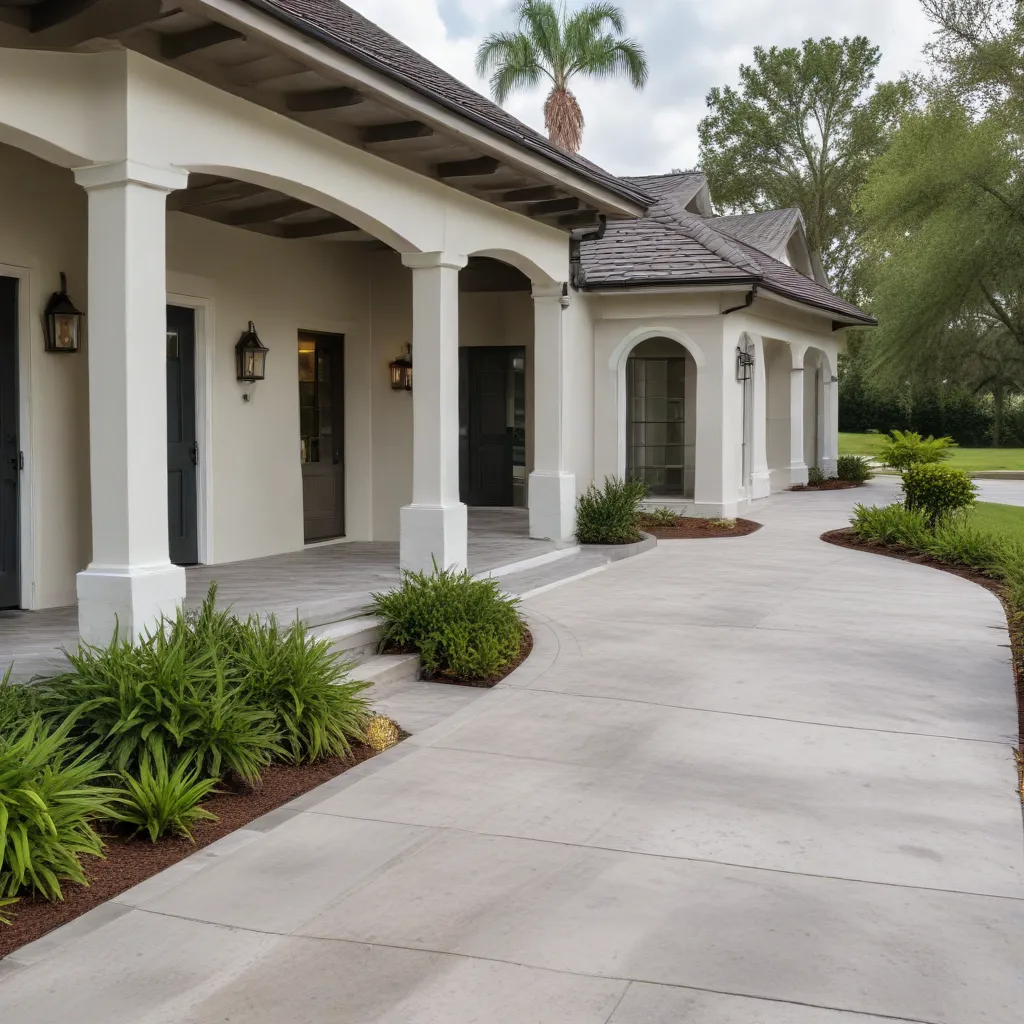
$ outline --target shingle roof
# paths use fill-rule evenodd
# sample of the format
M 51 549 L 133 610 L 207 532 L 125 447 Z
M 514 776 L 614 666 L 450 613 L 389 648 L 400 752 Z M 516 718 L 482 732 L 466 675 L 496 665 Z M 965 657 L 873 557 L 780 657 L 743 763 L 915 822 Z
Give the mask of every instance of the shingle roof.
M 711 224 L 715 229 L 734 238 L 752 245 L 763 252 L 770 254 L 777 251 L 788 242 L 796 225 L 802 221 L 802 216 L 799 210 L 792 208 L 757 213 L 722 216 L 711 219 Z
M 339 0 L 245 0 L 249 5 L 274 17 L 300 32 L 428 97 L 432 100 L 597 184 L 620 197 L 643 208 L 650 206 L 651 197 L 635 186 L 613 175 L 589 161 L 568 153 L 398 40 Z
M 689 173 L 631 180 L 644 182 L 644 188 L 659 199 L 643 218 L 609 224 L 603 239 L 582 243 L 580 287 L 590 291 L 608 288 L 739 283 L 758 287 L 859 322 L 874 323 L 873 318 L 798 271 L 777 260 L 750 241 L 769 246 L 788 223 L 790 230 L 800 215 L 796 210 L 773 211 L 767 214 L 753 215 L 747 224 L 744 217 L 704 218 L 687 211 L 684 206 L 703 184 L 703 175 Z M 701 179 L 694 189 L 693 177 Z

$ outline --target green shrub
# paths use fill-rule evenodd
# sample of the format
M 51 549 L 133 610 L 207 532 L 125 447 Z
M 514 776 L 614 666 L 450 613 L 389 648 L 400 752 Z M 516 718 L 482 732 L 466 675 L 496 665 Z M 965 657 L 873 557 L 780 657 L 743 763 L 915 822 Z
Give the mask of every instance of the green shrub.
M 816 466 L 810 466 L 808 469 L 808 485 L 813 486 L 817 486 L 822 484 L 826 481 L 826 476 L 820 467 Z
M 50 900 L 62 900 L 61 882 L 87 883 L 79 858 L 83 854 L 102 857 L 102 843 L 90 824 L 98 818 L 108 818 L 115 792 L 98 784 L 104 776 L 102 761 L 74 751 L 68 741 L 69 723 L 52 730 L 36 715 L 17 732 L 0 739 L 0 900 L 6 902 L 24 892 L 35 892 Z
M 925 542 L 924 551 L 938 560 L 949 564 L 970 566 L 983 572 L 994 572 L 1002 557 L 1004 545 L 999 538 L 992 534 L 972 526 L 968 520 L 962 517 L 949 517 L 940 522 L 934 532 Z
M 644 482 L 637 480 L 624 481 L 618 478 L 606 477 L 603 489 L 598 489 L 593 483 L 577 500 L 577 520 L 576 537 L 579 544 L 621 544 L 638 542 L 641 537 L 636 525 L 640 502 L 646 497 L 648 488 Z
M 328 756 L 349 754 L 353 742 L 364 742 L 364 728 L 370 714 L 369 703 L 359 694 L 372 684 L 347 680 L 347 674 L 352 666 L 333 652 L 330 641 L 314 638 L 298 621 L 283 632 L 273 618 L 263 624 L 253 617 L 237 633 L 235 648 L 231 653 L 231 668 L 254 705 L 273 713 L 281 744 L 289 761 L 298 764 Z
M 637 520 L 641 526 L 645 525 L 653 527 L 673 527 L 677 525 L 679 518 L 678 513 L 667 507 L 660 507 L 652 509 L 644 509 L 639 515 Z
M 160 836 L 170 833 L 192 840 L 192 827 L 204 820 L 217 820 L 215 815 L 199 806 L 200 802 L 213 792 L 218 780 L 211 778 L 201 778 L 200 772 L 189 759 L 180 759 L 172 772 L 165 752 L 158 748 L 151 756 L 147 753 L 142 758 L 137 779 L 128 773 L 122 776 L 124 789 L 118 798 L 119 807 L 113 812 L 114 819 L 135 827 L 136 832 L 145 830 L 154 844 Z
M 0 683 L 0 739 L 16 730 L 20 730 L 37 711 L 36 691 L 33 686 L 11 682 L 13 664 L 6 671 Z
M 159 628 L 138 644 L 115 636 L 106 648 L 83 645 L 67 656 L 73 670 L 39 685 L 39 700 L 44 713 L 52 720 L 69 720 L 71 738 L 83 748 L 94 746 L 115 772 L 137 771 L 145 752 L 152 756 L 162 749 L 172 761 L 190 757 L 204 774 L 216 778 L 229 771 L 251 784 L 274 757 L 283 755 L 274 714 L 255 705 L 247 692 L 229 675 L 230 659 L 207 637 L 198 640 L 196 631 L 187 626 L 185 613 L 165 629 Z
M 919 511 L 907 509 L 902 503 L 882 507 L 857 504 L 854 509 L 851 526 L 855 535 L 862 540 L 879 542 L 885 544 L 898 544 L 921 550 L 931 537 L 928 521 L 925 515 Z
M 908 466 L 902 474 L 906 508 L 921 511 L 927 518 L 933 529 L 943 517 L 973 505 L 976 499 L 977 489 L 966 473 L 954 468 L 940 465 L 919 463 Z
M 520 653 L 525 627 L 518 608 L 518 599 L 503 594 L 496 579 L 474 579 L 467 571 L 439 570 L 435 564 L 433 573 L 405 572 L 400 587 L 386 593 L 373 595 L 374 610 L 383 620 L 382 648 L 412 649 L 420 653 L 424 673 L 428 676 L 441 675 L 460 680 L 481 680 L 493 678 L 515 661 Z
M 883 441 L 879 454 L 879 459 L 884 465 L 901 472 L 913 465 L 938 463 L 948 458 L 952 454 L 951 449 L 958 446 L 950 437 L 922 437 L 918 432 L 894 430 Z
M 1003 582 L 1007 601 L 1016 613 L 1024 612 L 1024 545 L 1017 543 L 1008 543 L 1004 542 L 1000 551 L 999 557 L 993 568 L 993 574 Z
M 865 457 L 854 455 L 839 455 L 837 462 L 837 476 L 839 480 L 863 483 L 873 478 L 869 460 Z

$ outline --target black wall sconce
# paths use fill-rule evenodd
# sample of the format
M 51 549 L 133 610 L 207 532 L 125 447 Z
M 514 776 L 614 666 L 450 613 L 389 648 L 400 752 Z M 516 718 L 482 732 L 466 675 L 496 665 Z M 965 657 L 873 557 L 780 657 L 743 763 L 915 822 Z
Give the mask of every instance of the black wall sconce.
M 52 352 L 76 352 L 79 348 L 83 313 L 77 309 L 67 294 L 66 277 L 65 272 L 60 272 L 60 291 L 52 294 L 45 309 L 45 350 Z
M 754 363 L 754 354 L 744 349 L 737 347 L 736 366 L 736 380 L 741 383 L 750 380 L 752 376 L 752 370 Z
M 406 353 L 390 363 L 391 383 L 392 390 L 401 391 L 412 391 L 413 385 L 413 369 L 411 345 L 406 344 Z
M 252 321 L 249 321 L 247 330 L 241 335 L 236 347 L 237 379 L 241 382 L 251 383 L 265 379 L 265 371 L 266 357 L 269 349 L 264 346 L 259 338 Z

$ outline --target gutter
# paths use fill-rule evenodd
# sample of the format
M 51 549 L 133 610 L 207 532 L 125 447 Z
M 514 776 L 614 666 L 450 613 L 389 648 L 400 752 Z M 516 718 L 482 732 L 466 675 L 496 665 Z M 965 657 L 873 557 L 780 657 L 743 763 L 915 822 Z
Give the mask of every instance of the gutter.
M 607 217 L 603 214 L 599 214 L 599 225 L 597 229 L 574 229 L 570 232 L 569 245 L 570 254 L 569 281 L 573 289 L 578 291 L 585 285 L 584 274 L 582 270 L 581 248 L 583 241 L 598 241 L 604 238 L 607 228 Z
M 506 138 L 546 160 L 559 165 L 593 184 L 604 188 L 621 199 L 634 203 L 643 211 L 650 209 L 655 199 L 640 190 L 622 186 L 624 182 L 605 171 L 601 178 L 587 173 L 586 167 L 566 157 L 561 157 L 556 148 L 548 149 L 538 144 L 536 140 L 488 119 L 464 105 L 430 89 L 395 66 L 312 23 L 277 6 L 267 0 L 244 0 L 245 4 L 290 27 L 305 37 L 314 39 L 336 52 L 340 52 L 353 60 L 386 76 L 488 131 Z
M 733 312 L 749 308 L 752 304 L 757 294 L 757 284 L 754 284 L 747 294 L 743 303 L 726 309 L 721 311 L 721 315 L 727 315 Z

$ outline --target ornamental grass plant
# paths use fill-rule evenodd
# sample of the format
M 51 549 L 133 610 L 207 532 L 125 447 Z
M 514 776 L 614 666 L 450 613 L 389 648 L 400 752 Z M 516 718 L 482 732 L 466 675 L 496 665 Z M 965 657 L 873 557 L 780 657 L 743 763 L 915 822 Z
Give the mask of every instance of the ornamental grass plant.
M 640 504 L 647 495 L 648 487 L 643 481 L 606 477 L 602 488 L 597 488 L 593 483 L 577 500 L 576 514 L 577 520 L 576 537 L 579 544 L 624 544 L 635 543 L 642 539 L 637 524 Z

